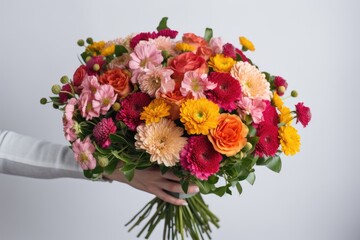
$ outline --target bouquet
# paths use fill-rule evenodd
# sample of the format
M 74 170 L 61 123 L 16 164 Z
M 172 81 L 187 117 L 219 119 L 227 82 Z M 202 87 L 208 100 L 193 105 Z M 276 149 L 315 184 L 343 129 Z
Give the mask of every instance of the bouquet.
M 176 40 L 178 32 L 167 27 L 167 18 L 162 18 L 156 31 L 139 33 L 110 41 L 79 40 L 78 45 L 85 48 L 79 57 L 81 63 L 71 79 L 64 75 L 61 79 L 61 85 L 56 84 L 52 87 L 53 97 L 40 99 L 43 104 L 51 102 L 55 108 L 63 111 L 63 125 L 65 137 L 70 143 L 76 159 L 84 171 L 84 175 L 91 179 L 99 179 L 105 174 L 111 174 L 115 171 L 122 171 L 130 182 L 136 170 L 156 167 L 163 173 L 170 171 L 179 177 L 183 190 L 187 191 L 189 184 L 196 184 L 201 192 L 193 196 L 186 196 L 187 206 L 175 206 L 154 197 L 128 224 L 131 230 L 143 224 L 138 237 L 145 233 L 147 239 L 160 222 L 164 222 L 163 239 L 184 239 L 187 235 L 194 239 L 211 238 L 211 227 L 219 227 L 219 220 L 209 209 L 201 195 L 211 193 L 220 196 L 231 194 L 234 188 L 241 194 L 242 190 L 241 181 L 246 180 L 252 185 L 255 180 L 255 166 L 263 165 L 276 172 L 281 170 L 281 154 L 293 155 L 300 151 L 300 137 L 293 125 L 300 122 L 305 128 L 311 119 L 310 109 L 301 102 L 297 103 L 292 110 L 285 105 L 283 95 L 287 92 L 288 84 L 284 78 L 260 70 L 244 52 L 255 50 L 253 43 L 245 37 L 239 37 L 241 47 L 225 42 L 219 37 L 213 37 L 212 29 L 206 28 L 204 38 L 189 32 L 184 34 L 181 39 Z M 290 96 L 296 97 L 297 91 L 291 91 Z

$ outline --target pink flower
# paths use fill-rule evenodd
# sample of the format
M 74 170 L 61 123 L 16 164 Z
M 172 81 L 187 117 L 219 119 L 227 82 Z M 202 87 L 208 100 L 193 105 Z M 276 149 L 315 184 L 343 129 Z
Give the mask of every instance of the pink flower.
M 196 177 L 201 180 L 207 180 L 209 176 L 213 175 L 219 171 L 220 163 L 222 159 L 222 155 L 216 151 L 211 143 L 206 136 L 202 135 L 197 136 L 193 136 L 188 138 L 188 142 L 185 146 L 180 153 L 180 165 L 186 170 Z
M 145 93 L 141 92 L 137 92 L 135 93 L 127 96 L 126 98 L 122 100 L 121 104 L 121 108 L 119 112 L 118 112 L 116 116 L 116 120 L 120 120 L 123 121 L 128 128 L 133 131 L 136 131 L 136 127 L 142 123 L 144 122 L 140 120 L 140 114 L 143 110 L 144 107 L 149 105 L 151 101 L 151 99 L 149 95 Z
M 178 31 L 169 29 L 163 29 L 159 31 L 158 31 L 157 35 L 159 36 L 170 37 L 172 39 L 176 38 L 176 37 L 178 33 Z
M 227 43 L 223 45 L 223 55 L 226 57 L 230 57 L 234 59 L 236 59 L 236 55 L 235 48 L 231 43 Z
M 261 157 L 268 156 L 274 156 L 276 153 L 280 143 L 279 144 L 278 131 L 278 127 L 270 123 L 266 122 L 261 122 L 256 128 L 256 134 L 259 138 L 259 140 L 255 148 L 255 155 L 257 155 Z
M 164 93 L 168 92 L 172 92 L 175 88 L 175 81 L 170 77 L 173 73 L 173 71 L 169 69 L 166 69 L 160 66 L 156 67 L 152 66 L 150 68 L 146 70 L 141 74 L 138 75 L 137 80 L 139 84 L 141 91 L 146 93 L 150 95 L 151 97 L 155 97 L 160 91 Z
M 77 105 L 77 99 L 73 98 L 71 98 L 66 105 L 64 111 L 64 116 L 68 121 L 72 120 L 74 114 L 75 108 L 76 103 Z
M 312 116 L 311 112 L 309 107 L 304 106 L 303 102 L 299 102 L 299 103 L 295 105 L 296 109 L 297 118 L 297 122 L 299 122 L 304 126 L 302 127 L 306 127 L 310 121 Z
M 93 132 L 93 133 L 96 143 L 102 147 L 103 148 L 107 148 L 110 146 L 111 142 L 109 137 L 111 133 L 112 134 L 115 133 L 117 129 L 112 119 L 110 118 L 104 118 L 94 127 Z
M 205 93 L 208 99 L 218 104 L 222 108 L 227 111 L 231 111 L 237 108 L 236 102 L 239 101 L 242 95 L 241 92 L 241 87 L 239 81 L 233 78 L 230 74 L 226 73 L 216 72 L 212 72 L 209 76 L 209 81 L 217 84 L 217 87 L 215 89 L 207 91 Z
M 276 126 L 279 122 L 279 120 L 277 112 L 275 107 L 271 105 L 270 101 L 265 101 L 266 105 L 265 110 L 264 109 L 263 114 L 264 122 L 267 122 L 272 124 Z
M 85 76 L 81 85 L 82 89 L 82 93 L 89 93 L 94 94 L 99 89 L 100 85 L 96 76 Z
M 275 76 L 274 82 L 275 88 L 276 86 L 276 91 L 279 96 L 283 96 L 286 89 L 287 89 L 288 85 L 288 82 L 287 84 L 286 80 L 279 76 Z M 279 91 L 280 86 L 281 87 L 284 87 L 284 91 Z
M 101 56 L 95 56 L 91 58 L 87 63 L 86 61 L 86 70 L 88 75 L 97 75 L 100 71 L 106 62 L 105 63 L 104 57 L 100 55 Z
M 94 151 L 95 153 L 95 148 L 91 141 L 89 137 L 86 137 L 83 142 L 79 139 L 77 139 L 72 145 L 72 149 L 74 153 L 76 161 L 78 162 L 83 170 L 91 170 L 95 168 L 96 166 L 96 160 L 93 155 Z
M 131 59 L 129 62 L 129 68 L 133 70 L 150 68 L 148 67 L 152 66 L 156 66 L 160 65 L 163 60 L 163 57 L 160 50 L 157 49 L 156 45 L 148 42 L 142 42 L 137 45 L 136 46 L 134 50 L 135 51 L 130 54 Z
M 218 54 L 222 53 L 223 47 L 223 43 L 220 37 L 215 37 L 217 38 L 212 38 L 209 43 L 210 47 L 211 48 L 214 55 L 217 54 Z
M 194 98 L 194 99 L 205 98 L 205 96 L 204 92 L 208 90 L 212 90 L 216 88 L 217 84 L 209 81 L 207 78 L 207 74 L 203 74 L 196 71 L 189 71 L 184 74 L 184 78 L 182 82 L 181 81 L 181 86 L 180 91 L 183 96 L 187 96 L 190 92 Z
M 94 100 L 92 103 L 92 104 L 95 110 L 96 109 L 100 108 L 100 113 L 103 115 L 105 115 L 110 108 L 115 102 L 117 98 L 117 94 L 115 94 L 113 87 L 109 85 L 105 84 L 106 85 L 101 85 L 94 95 Z
M 95 117 L 99 117 L 100 115 L 100 107 L 94 108 L 93 103 L 93 96 L 91 93 L 87 92 L 83 92 L 80 96 L 78 102 L 79 100 L 79 107 L 81 115 L 87 120 L 90 120 Z
M 256 124 L 261 123 L 259 122 L 263 121 L 263 111 L 264 111 L 266 107 L 266 103 L 260 99 L 251 99 L 247 97 L 244 97 L 240 99 L 240 101 L 236 104 L 238 104 L 240 116 L 244 117 L 246 115 L 251 115 L 253 122 Z
M 74 127 L 75 123 L 72 119 L 68 120 L 64 115 L 63 120 L 63 128 L 65 139 L 71 142 L 75 141 L 77 138 L 77 136 Z

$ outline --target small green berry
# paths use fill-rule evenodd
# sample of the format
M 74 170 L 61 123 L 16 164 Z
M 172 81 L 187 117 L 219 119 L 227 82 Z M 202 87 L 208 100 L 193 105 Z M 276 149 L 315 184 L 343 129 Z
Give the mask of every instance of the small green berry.
M 54 85 L 53 85 L 51 89 L 52 93 L 58 95 L 60 93 L 61 89 L 60 85 L 56 84 Z

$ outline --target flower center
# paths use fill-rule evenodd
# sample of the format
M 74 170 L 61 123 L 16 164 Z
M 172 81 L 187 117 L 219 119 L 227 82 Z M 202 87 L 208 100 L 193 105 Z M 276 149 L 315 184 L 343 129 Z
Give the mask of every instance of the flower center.
M 85 162 L 88 161 L 88 157 L 86 153 L 82 152 L 81 154 L 80 152 L 80 160 L 81 162 Z

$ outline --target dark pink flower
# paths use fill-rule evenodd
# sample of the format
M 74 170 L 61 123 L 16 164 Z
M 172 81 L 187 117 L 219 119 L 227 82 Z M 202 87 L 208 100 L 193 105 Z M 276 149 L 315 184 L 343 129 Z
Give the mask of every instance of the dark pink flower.
M 237 55 L 238 54 L 241 56 L 241 60 L 244 62 L 248 62 L 248 60 L 244 53 L 240 50 L 238 49 L 235 50 Z
M 279 122 L 278 115 L 275 107 L 271 105 L 270 101 L 265 101 L 266 103 L 266 107 L 264 111 L 263 112 L 263 122 L 267 122 L 272 124 L 276 127 Z
M 256 126 L 256 134 L 259 138 L 259 140 L 255 148 L 255 155 L 257 155 L 261 157 L 268 156 L 274 156 L 276 153 L 279 146 L 278 130 L 277 126 L 272 124 L 268 122 L 262 122 Z
M 150 96 L 148 94 L 140 92 L 136 92 L 136 93 L 129 95 L 124 99 L 121 102 L 121 108 L 119 112 L 118 112 L 116 116 L 116 120 L 120 120 L 124 122 L 127 127 L 133 131 L 136 131 L 136 127 L 142 123 L 143 121 L 140 120 L 140 114 L 143 110 L 143 107 L 147 106 L 150 104 L 151 100 Z
M 223 53 L 225 57 L 232 57 L 230 58 L 236 59 L 236 55 L 235 48 L 231 43 L 227 43 L 223 45 Z
M 176 38 L 176 37 L 178 33 L 178 31 L 169 29 L 163 29 L 159 31 L 158 31 L 157 35 L 159 36 L 170 37 L 172 39 Z
M 230 74 L 226 73 L 216 72 L 212 72 L 209 76 L 208 81 L 218 84 L 215 89 L 207 91 L 205 93 L 208 99 L 214 102 L 224 109 L 224 110 L 231 111 L 237 108 L 236 102 L 241 99 L 241 87 L 239 81 L 232 77 Z
M 220 163 L 222 159 L 222 155 L 215 150 L 210 142 L 207 137 L 203 135 L 193 136 L 188 139 L 188 142 L 182 150 L 180 154 L 180 163 L 183 168 L 188 171 L 199 179 L 203 180 L 207 180 L 209 176 L 214 174 L 219 171 Z
M 304 106 L 303 102 L 299 102 L 299 103 L 295 105 L 296 109 L 297 118 L 297 122 L 299 122 L 304 126 L 302 127 L 306 127 L 310 121 L 312 116 L 311 112 L 309 107 Z
M 111 133 L 112 134 L 115 133 L 117 129 L 112 119 L 110 118 L 104 118 L 98 123 L 97 123 L 93 130 L 93 135 L 97 144 L 101 147 L 103 148 L 107 148 L 110 146 L 111 142 L 109 137 Z
M 288 85 L 288 82 L 287 84 L 286 80 L 279 76 L 275 76 L 274 82 L 275 88 L 276 86 L 276 91 L 279 96 L 283 96 L 285 91 L 287 89 Z M 283 87 L 286 89 L 282 89 L 279 87 Z M 280 91 L 279 89 L 280 88 Z
M 59 94 L 59 99 L 60 103 L 65 103 L 71 96 L 72 95 L 68 94 L 72 92 L 72 88 L 71 88 L 70 84 L 66 84 L 64 85 L 63 85 Z
M 143 32 L 141 33 L 140 33 L 134 36 L 130 41 L 130 47 L 134 49 L 139 42 L 143 40 L 147 41 L 147 40 L 151 39 L 155 39 L 158 36 L 156 32 L 151 32 L 153 33 L 147 32 Z
M 97 75 L 100 71 L 105 63 L 104 57 L 100 55 L 101 56 L 95 56 L 90 59 L 86 64 L 86 68 L 87 74 L 91 76 L 93 75 Z

